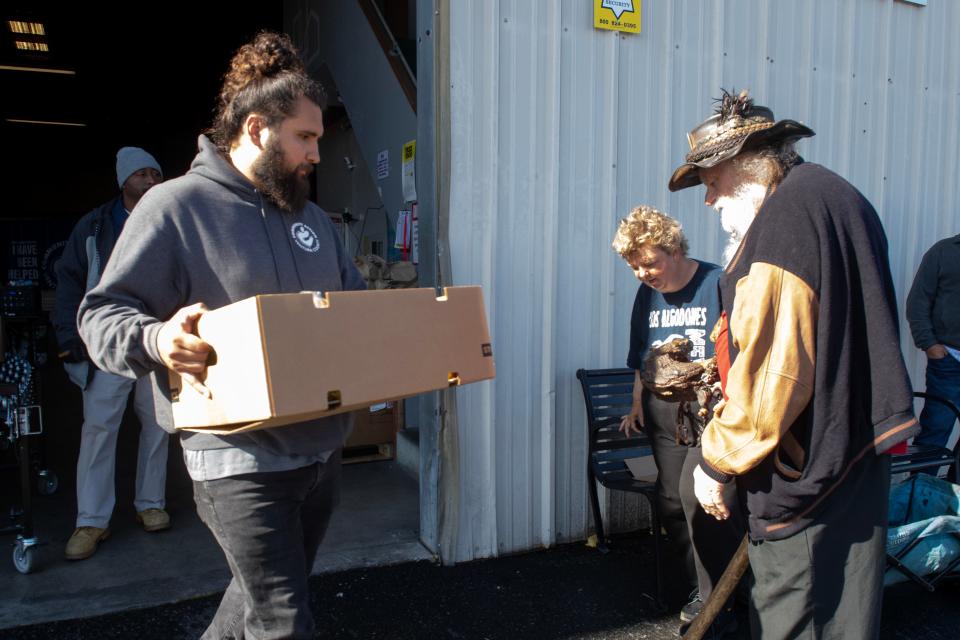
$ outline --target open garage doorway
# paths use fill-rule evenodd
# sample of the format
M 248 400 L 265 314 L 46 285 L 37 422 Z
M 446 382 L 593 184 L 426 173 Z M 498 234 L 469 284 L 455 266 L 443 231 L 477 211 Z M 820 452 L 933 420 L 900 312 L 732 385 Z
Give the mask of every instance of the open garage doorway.
M 67 378 L 57 358 L 57 345 L 47 319 L 56 293 L 52 267 L 73 225 L 83 214 L 116 195 L 115 155 L 119 146 L 140 146 L 154 154 L 169 180 L 187 172 L 195 153 L 197 137 L 209 124 L 221 78 L 232 52 L 261 29 L 286 30 L 299 3 L 266 6 L 244 13 L 229 3 L 172 3 L 106 15 L 107 9 L 33 2 L 5 8 L 0 83 L 4 95 L 2 131 L 18 157 L 3 177 L 10 198 L 0 217 L 5 264 L 17 269 L 14 253 L 28 248 L 36 258 L 35 273 L 18 274 L 17 280 L 37 285 L 39 306 L 36 317 L 8 318 L 4 324 L 6 347 L 29 348 L 44 414 L 44 433 L 32 442 L 43 466 L 56 474 L 57 487 L 48 495 L 33 494 L 34 531 L 41 542 L 34 573 L 21 575 L 9 561 L 0 562 L 0 574 L 9 586 L 0 598 L 0 628 L 152 605 L 223 590 L 230 576 L 221 552 L 196 515 L 191 486 L 176 437 L 169 441 L 166 505 L 173 522 L 168 532 L 144 533 L 135 520 L 133 501 L 139 423 L 128 405 L 117 446 L 116 501 L 110 536 L 90 559 L 68 563 L 62 554 L 76 517 L 76 466 L 83 415 L 81 393 Z M 435 487 L 420 474 L 427 453 L 420 449 L 420 430 L 432 428 L 430 402 L 411 399 L 368 410 L 346 450 L 341 500 L 314 568 L 315 573 L 434 557 L 430 544 L 423 544 L 421 503 L 435 504 Z M 405 127 L 398 127 L 395 116 L 381 121 L 368 105 L 407 98 L 409 90 L 386 83 L 362 105 L 343 100 L 344 83 L 326 61 L 311 67 L 333 96 L 314 196 L 340 227 L 345 246 L 359 258 L 380 257 L 386 264 L 412 262 L 412 245 L 397 244 L 398 220 L 417 200 L 403 200 L 402 167 L 404 144 L 417 139 L 417 115 L 412 107 Z M 352 26 L 365 35 L 339 54 L 352 60 L 385 61 L 396 51 L 416 60 L 416 7 L 410 3 L 355 3 Z M 17 51 L 9 19 L 43 24 L 47 50 Z M 17 477 L 4 468 L 0 496 L 4 510 L 17 504 Z M 430 225 L 420 237 L 421 263 L 432 269 Z M 386 161 L 366 149 L 380 145 L 387 151 Z M 336 3 L 317 2 L 318 10 Z M 432 276 L 419 282 L 432 287 Z

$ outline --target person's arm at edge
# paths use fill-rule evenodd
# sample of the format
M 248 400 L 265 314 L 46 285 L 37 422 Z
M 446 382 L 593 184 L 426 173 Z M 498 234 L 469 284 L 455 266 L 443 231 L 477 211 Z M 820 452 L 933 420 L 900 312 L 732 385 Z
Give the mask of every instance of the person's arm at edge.
M 917 348 L 924 351 L 939 344 L 933 328 L 932 311 L 938 283 L 939 265 L 939 253 L 935 247 L 929 250 L 923 257 L 906 300 L 906 315 L 914 342 Z

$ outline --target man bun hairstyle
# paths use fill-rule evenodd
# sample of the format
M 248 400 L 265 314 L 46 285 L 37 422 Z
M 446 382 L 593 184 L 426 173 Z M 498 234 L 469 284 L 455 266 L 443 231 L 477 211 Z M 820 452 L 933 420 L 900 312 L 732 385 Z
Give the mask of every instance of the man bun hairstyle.
M 294 113 L 299 99 L 304 96 L 322 108 L 327 105 L 322 87 L 308 75 L 296 48 L 287 34 L 261 31 L 254 39 L 237 50 L 224 77 L 214 121 L 209 133 L 221 151 L 227 152 L 240 135 L 244 122 L 250 113 L 256 113 L 264 117 L 268 127 L 275 126 Z

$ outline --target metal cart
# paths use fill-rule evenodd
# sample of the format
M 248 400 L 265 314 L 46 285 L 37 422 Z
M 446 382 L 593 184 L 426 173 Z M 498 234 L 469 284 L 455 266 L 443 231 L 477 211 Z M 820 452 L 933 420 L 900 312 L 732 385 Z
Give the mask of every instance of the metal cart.
M 960 570 L 960 486 L 932 475 L 917 474 L 891 490 L 889 527 L 887 538 L 887 560 L 888 570 L 884 580 L 887 585 L 908 579 L 912 580 L 931 593 L 940 581 L 948 577 L 957 577 L 956 571 Z
M 24 359 L 15 357 L 7 359 L 0 367 L 0 449 L 14 459 L 13 463 L 4 463 L 0 468 L 14 470 L 18 473 L 20 494 L 19 504 L 15 503 L 9 508 L 10 524 L 0 529 L 0 534 L 15 533 L 16 537 L 13 553 L 13 564 L 19 572 L 26 574 L 36 569 L 35 548 L 39 543 L 33 532 L 32 479 L 35 465 L 30 446 L 31 437 L 43 433 L 42 410 L 39 405 L 28 403 L 31 396 L 32 368 Z M 56 475 L 45 469 L 37 469 L 37 491 L 48 496 L 56 490 L 58 482 Z M 17 376 L 20 380 L 10 380 Z

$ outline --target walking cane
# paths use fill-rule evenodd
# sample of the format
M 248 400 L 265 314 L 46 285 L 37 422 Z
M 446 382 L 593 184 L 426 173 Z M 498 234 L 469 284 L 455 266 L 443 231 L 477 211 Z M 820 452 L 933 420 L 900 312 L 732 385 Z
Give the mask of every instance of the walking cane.
M 701 611 L 692 622 L 686 633 L 682 636 L 683 640 L 701 640 L 732 594 L 749 565 L 748 548 L 748 537 L 745 535 L 736 551 L 717 584 L 706 601 Z

